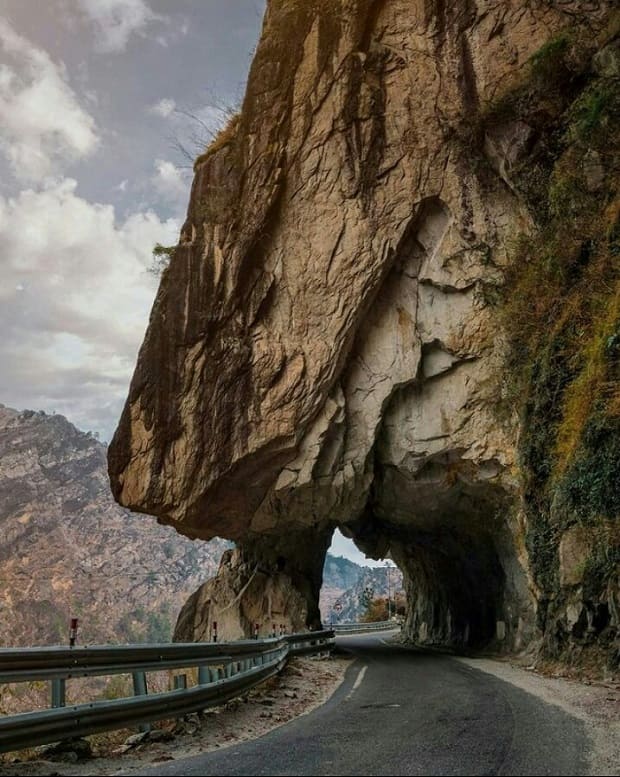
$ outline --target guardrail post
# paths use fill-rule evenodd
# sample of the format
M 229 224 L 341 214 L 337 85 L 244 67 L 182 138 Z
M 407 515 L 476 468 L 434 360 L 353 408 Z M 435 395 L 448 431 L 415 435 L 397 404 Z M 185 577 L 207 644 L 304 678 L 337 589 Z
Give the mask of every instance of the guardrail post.
M 173 685 L 175 690 L 183 690 L 187 689 L 187 676 L 184 674 L 174 675 L 173 681 Z
M 66 695 L 66 683 L 65 678 L 53 678 L 51 681 L 51 708 L 60 708 L 65 707 Z
M 148 695 L 146 676 L 145 672 L 133 672 L 132 675 L 134 696 L 143 696 Z M 139 724 L 139 731 L 142 733 L 146 733 L 150 732 L 151 728 L 150 724 Z
M 173 684 L 174 690 L 187 690 L 187 678 L 186 674 L 173 675 Z M 177 722 L 182 722 L 183 717 L 177 718 Z
M 207 684 L 211 682 L 210 672 L 208 667 L 204 666 L 200 666 L 198 669 L 198 684 L 203 685 Z

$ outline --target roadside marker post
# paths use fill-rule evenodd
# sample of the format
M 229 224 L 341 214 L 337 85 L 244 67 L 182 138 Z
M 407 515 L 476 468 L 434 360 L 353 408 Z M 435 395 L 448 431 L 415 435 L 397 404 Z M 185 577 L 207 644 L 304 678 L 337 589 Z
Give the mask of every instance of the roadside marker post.
M 217 622 L 213 620 L 212 627 L 212 641 L 216 644 L 218 640 L 217 629 Z
M 70 648 L 75 647 L 77 635 L 78 625 L 78 618 L 70 618 L 70 635 L 69 644 Z
M 257 640 L 259 639 L 259 625 L 260 624 L 256 623 L 254 625 L 254 639 Z

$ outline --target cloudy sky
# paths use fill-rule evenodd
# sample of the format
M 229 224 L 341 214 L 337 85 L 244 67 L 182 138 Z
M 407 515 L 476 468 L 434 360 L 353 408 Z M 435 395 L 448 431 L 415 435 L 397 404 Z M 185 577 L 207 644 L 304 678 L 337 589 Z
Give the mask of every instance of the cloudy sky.
M 175 244 L 188 202 L 191 165 L 178 146 L 198 154 L 197 141 L 208 141 L 208 128 L 216 128 L 226 107 L 239 102 L 262 19 L 264 0 L 0 0 L 0 327 L 0 402 L 13 407 L 61 412 L 82 429 L 98 431 L 103 439 L 110 439 L 125 397 L 158 282 L 147 271 L 155 243 Z
M 147 270 L 155 243 L 175 244 L 187 204 L 191 179 L 191 157 L 222 122 L 226 111 L 240 102 L 262 20 L 265 0 L 0 0 L 0 403 L 19 409 L 31 408 L 62 413 L 81 429 L 97 431 L 103 440 L 110 440 L 122 407 L 158 282 Z M 363 555 L 337 533 L 331 551 L 368 564 Z

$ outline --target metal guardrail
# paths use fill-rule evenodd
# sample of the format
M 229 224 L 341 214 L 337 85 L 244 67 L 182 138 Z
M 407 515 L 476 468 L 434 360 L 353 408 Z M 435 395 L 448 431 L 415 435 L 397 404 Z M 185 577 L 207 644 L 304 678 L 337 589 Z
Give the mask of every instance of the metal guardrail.
M 289 655 L 295 656 L 306 655 L 328 652 L 332 650 L 335 645 L 335 635 L 333 629 L 314 632 L 307 632 L 291 635 L 286 635 L 281 638 L 289 644 Z
M 399 629 L 401 624 L 396 621 L 390 620 L 391 621 L 367 623 L 334 624 L 332 628 L 336 634 L 359 633 L 364 632 L 381 631 L 395 629 Z
M 81 677 L 120 674 L 138 671 L 151 671 L 217 664 L 231 660 L 233 651 L 226 651 L 225 643 L 192 644 L 156 645 L 99 646 L 68 648 L 46 648 L 0 649 L 0 683 L 10 683 L 37 680 L 65 679 Z M 256 652 L 256 644 L 252 643 L 249 652 Z M 238 654 L 243 651 L 238 649 L 234 652 Z
M 267 638 L 260 640 L 247 640 L 232 642 L 204 643 L 174 643 L 139 645 L 109 645 L 69 648 L 49 647 L 13 649 L 0 649 L 0 683 L 20 682 L 30 680 L 47 680 L 55 678 L 70 678 L 125 673 L 136 671 L 154 671 L 192 666 L 205 666 L 224 663 L 237 657 L 257 653 L 257 644 L 265 649 L 270 645 L 276 645 L 281 642 L 281 638 Z M 307 635 L 294 635 L 288 639 L 299 636 L 300 640 Z
M 153 721 L 178 717 L 220 704 L 248 690 L 279 672 L 289 656 L 330 651 L 334 644 L 334 631 L 327 630 L 267 639 L 220 643 L 200 643 L 153 645 L 97 646 L 89 648 L 36 648 L 0 650 L 0 681 L 13 683 L 41 679 L 52 681 L 52 700 L 56 708 L 0 718 L 0 753 L 133 725 L 144 725 Z M 64 707 L 64 683 L 67 678 L 125 673 L 133 673 L 135 697 Z M 148 696 L 145 672 L 198 666 L 198 685 Z

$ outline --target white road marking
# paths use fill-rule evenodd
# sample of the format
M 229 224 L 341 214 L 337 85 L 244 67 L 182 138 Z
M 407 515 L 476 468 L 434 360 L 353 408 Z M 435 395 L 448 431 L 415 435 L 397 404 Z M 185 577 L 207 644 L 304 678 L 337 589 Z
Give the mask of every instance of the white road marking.
M 346 697 L 345 701 L 351 700 L 350 699 L 354 693 L 361 684 L 365 675 L 368 666 L 364 666 L 359 673 L 351 690 Z

